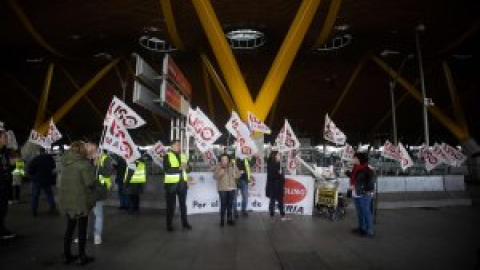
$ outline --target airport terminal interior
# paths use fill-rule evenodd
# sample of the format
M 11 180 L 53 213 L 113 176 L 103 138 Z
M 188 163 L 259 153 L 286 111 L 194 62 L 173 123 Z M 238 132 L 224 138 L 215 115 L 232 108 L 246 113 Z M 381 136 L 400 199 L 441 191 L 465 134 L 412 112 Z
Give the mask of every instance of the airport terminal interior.
M 473 0 L 165 0 L 0 0 L 0 269 L 65 269 L 79 267 L 89 269 L 274 269 L 297 270 L 390 269 L 480 270 L 480 125 L 478 105 L 480 101 L 480 1 Z

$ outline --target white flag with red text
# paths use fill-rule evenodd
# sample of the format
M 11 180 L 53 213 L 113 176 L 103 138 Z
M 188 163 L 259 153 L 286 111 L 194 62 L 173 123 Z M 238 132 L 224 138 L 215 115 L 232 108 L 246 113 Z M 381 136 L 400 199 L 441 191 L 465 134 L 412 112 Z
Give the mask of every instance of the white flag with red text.
M 62 135 L 54 123 L 52 119 L 50 121 L 48 130 L 46 136 L 44 136 L 36 131 L 32 130 L 29 137 L 29 142 L 39 145 L 45 148 L 49 148 L 54 143 L 59 140 L 63 137 Z
M 132 109 L 121 100 L 114 96 L 111 102 L 104 121 L 104 126 L 110 125 L 110 122 L 116 117 L 126 129 L 134 129 L 144 125 L 146 122 Z
M 203 153 L 211 149 L 214 143 L 222 134 L 206 115 L 198 108 L 195 110 L 189 108 L 187 119 L 186 127 L 188 136 L 191 136 L 195 139 L 195 143 L 199 151 Z
M 300 148 L 300 143 L 289 123 L 286 119 L 283 127 L 277 137 L 275 141 L 275 145 L 277 146 L 279 152 L 285 152 L 298 149 Z
M 212 148 L 211 148 L 204 152 L 203 151 L 203 156 L 205 160 L 206 163 L 211 167 L 216 165 L 217 163 L 217 158 Z
M 395 160 L 399 162 L 403 171 L 410 167 L 413 166 L 413 162 L 410 156 L 402 144 L 400 142 L 397 147 L 391 143 L 387 140 L 384 145 L 381 155 L 386 158 Z
M 228 131 L 237 139 L 236 145 L 235 156 L 241 159 L 249 158 L 256 154 L 259 151 L 255 142 L 251 137 L 250 131 L 245 123 L 243 122 L 235 111 L 232 111 L 231 117 L 225 126 Z
M 402 170 L 405 170 L 410 167 L 413 166 L 413 162 L 409 154 L 405 148 L 401 143 L 398 143 L 398 148 L 400 151 L 401 155 L 401 159 L 399 160 Z
M 346 144 L 342 151 L 341 160 L 350 161 L 351 163 L 354 159 L 354 157 L 355 151 L 351 145 L 347 144 Z
M 147 154 L 151 156 L 154 163 L 161 167 L 163 167 L 163 159 L 168 149 L 161 141 L 156 142 L 151 148 L 146 151 Z
M 422 145 L 419 152 L 419 157 L 423 159 L 425 163 L 425 167 L 427 171 L 430 171 L 434 169 L 438 166 L 442 164 L 442 159 L 434 153 L 434 151 L 429 149 L 426 145 Z
M 324 132 L 324 139 L 338 145 L 344 145 L 346 142 L 346 137 L 344 133 L 338 128 L 336 126 L 333 121 L 329 118 L 328 114 L 325 115 Z
M 127 164 L 133 164 L 135 160 L 141 157 L 140 153 L 136 145 L 133 141 L 125 127 L 123 125 L 121 120 L 118 120 L 114 114 L 106 127 L 104 138 L 102 143 L 101 148 L 112 152 L 118 155 L 124 159 Z
M 254 132 L 258 132 L 266 134 L 270 134 L 271 132 L 270 128 L 263 122 L 254 115 L 253 113 L 249 112 L 248 113 L 248 125 L 250 129 L 250 131 Z
M 445 143 L 441 143 L 440 147 L 447 157 L 449 161 L 450 165 L 458 167 L 462 165 L 467 159 L 467 158 L 462 152 L 455 148 Z

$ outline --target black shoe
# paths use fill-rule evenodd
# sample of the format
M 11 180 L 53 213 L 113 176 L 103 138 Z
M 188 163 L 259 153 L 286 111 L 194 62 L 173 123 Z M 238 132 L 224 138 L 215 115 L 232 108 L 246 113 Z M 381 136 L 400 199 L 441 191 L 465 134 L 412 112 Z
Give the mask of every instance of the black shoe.
M 78 262 L 77 260 L 77 265 L 83 266 L 93 262 L 95 259 L 96 258 L 92 257 L 86 255 L 82 255 L 84 256 L 80 256 Z
M 234 214 L 235 219 L 238 219 L 239 218 L 239 214 L 237 213 Z
M 224 227 L 225 223 L 222 219 L 220 222 L 220 227 Z
M 64 256 L 63 261 L 64 264 L 68 265 L 76 261 L 79 257 L 78 255 L 71 255 L 67 256 Z
M 229 226 L 234 226 L 235 224 L 236 223 L 232 220 L 228 220 L 227 223 Z
M 352 233 L 355 234 L 362 235 L 366 233 L 361 229 L 359 228 L 354 228 L 353 230 L 352 228 Z
M 173 226 L 167 226 L 167 231 L 169 232 L 173 232 L 174 230 Z
M 248 217 L 248 213 L 245 211 L 243 211 L 242 214 L 243 217 Z
M 192 230 L 193 229 L 191 225 L 187 223 L 185 224 L 183 224 L 183 228 L 187 230 Z

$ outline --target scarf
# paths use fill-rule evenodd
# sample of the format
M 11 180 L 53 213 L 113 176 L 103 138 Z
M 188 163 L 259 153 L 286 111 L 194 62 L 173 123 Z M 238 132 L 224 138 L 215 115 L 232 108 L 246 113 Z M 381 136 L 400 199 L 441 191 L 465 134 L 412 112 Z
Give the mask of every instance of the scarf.
M 363 171 L 365 171 L 369 169 L 369 168 L 368 164 L 358 164 L 354 165 L 350 179 L 350 186 L 354 186 L 355 184 L 358 172 Z

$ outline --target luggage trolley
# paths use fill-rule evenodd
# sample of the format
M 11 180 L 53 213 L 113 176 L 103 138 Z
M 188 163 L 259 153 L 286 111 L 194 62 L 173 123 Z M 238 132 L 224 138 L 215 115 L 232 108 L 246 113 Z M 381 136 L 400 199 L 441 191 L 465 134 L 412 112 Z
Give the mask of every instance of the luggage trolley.
M 317 179 L 316 184 L 315 190 L 316 194 L 315 199 L 315 204 L 316 214 L 322 217 L 328 218 L 333 221 L 344 218 L 346 214 L 346 210 L 347 206 L 346 200 L 342 193 L 339 192 L 339 182 L 337 178 L 333 177 L 334 175 L 333 170 L 329 177 L 321 177 Z

